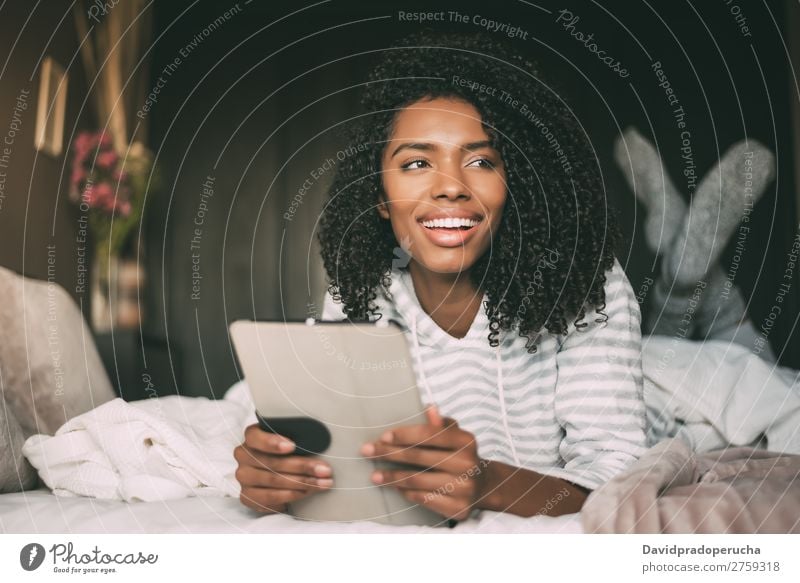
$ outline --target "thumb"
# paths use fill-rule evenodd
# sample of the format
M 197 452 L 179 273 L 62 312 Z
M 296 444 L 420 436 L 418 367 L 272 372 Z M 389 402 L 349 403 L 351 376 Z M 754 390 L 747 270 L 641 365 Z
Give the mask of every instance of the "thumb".
M 444 421 L 436 405 L 430 405 L 426 407 L 425 412 L 429 424 L 430 424 L 436 427 L 444 427 Z

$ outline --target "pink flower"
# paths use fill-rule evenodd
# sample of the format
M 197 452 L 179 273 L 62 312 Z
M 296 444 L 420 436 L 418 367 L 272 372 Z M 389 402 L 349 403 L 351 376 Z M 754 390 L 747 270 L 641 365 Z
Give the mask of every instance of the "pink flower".
M 72 144 L 77 158 L 81 159 L 85 157 L 91 148 L 92 149 L 96 144 L 96 137 L 93 133 L 84 131 L 79 134 Z
M 76 191 L 80 189 L 80 184 L 86 177 L 86 175 L 81 167 L 73 167 L 70 179 L 70 183 L 72 188 Z
M 114 191 L 110 184 L 103 182 L 96 185 L 94 189 L 95 203 L 96 207 L 109 212 L 113 212 L 115 203 L 114 198 Z
M 130 200 L 134 195 L 131 183 L 131 172 L 122 171 L 121 158 L 114 148 L 111 133 L 91 132 L 85 131 L 78 134 L 71 146 L 74 152 L 70 176 L 70 197 L 73 201 L 87 205 L 94 211 L 125 218 L 131 215 L 135 203 Z M 131 147 L 131 160 L 138 163 L 146 151 L 139 143 L 140 157 L 133 156 L 135 142 Z M 131 170 L 134 176 L 138 176 L 139 166 Z
M 96 198 L 95 187 L 91 184 L 87 184 L 83 191 L 81 195 L 81 201 L 86 204 L 90 207 L 94 207 L 96 203 Z
M 96 162 L 97 166 L 109 170 L 115 167 L 119 159 L 119 158 L 116 152 L 112 150 L 105 150 L 107 151 L 102 151 L 97 155 Z
M 111 147 L 112 143 L 111 136 L 107 133 L 103 133 L 99 135 L 99 140 L 98 142 L 100 149 L 106 149 Z

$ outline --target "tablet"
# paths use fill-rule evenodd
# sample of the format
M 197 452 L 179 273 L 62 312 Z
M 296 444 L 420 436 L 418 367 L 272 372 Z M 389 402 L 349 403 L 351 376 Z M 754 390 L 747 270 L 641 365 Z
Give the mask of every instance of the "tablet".
M 396 525 L 438 525 L 444 522 L 443 517 L 405 499 L 395 488 L 375 486 L 370 480 L 374 469 L 402 466 L 365 459 L 359 452 L 363 444 L 378 440 L 384 431 L 392 427 L 426 422 L 405 337 L 400 327 L 393 323 L 308 322 L 268 322 L 236 321 L 229 326 L 233 344 L 255 404 L 257 416 L 263 429 L 284 435 L 297 443 L 297 454 L 316 456 L 331 464 L 335 486 L 289 505 L 289 512 L 299 518 L 324 521 L 354 521 L 367 520 Z

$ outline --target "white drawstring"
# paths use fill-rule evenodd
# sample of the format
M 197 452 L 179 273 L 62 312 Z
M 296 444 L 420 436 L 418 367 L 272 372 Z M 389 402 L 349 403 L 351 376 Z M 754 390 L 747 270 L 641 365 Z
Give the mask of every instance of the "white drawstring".
M 415 358 L 424 389 L 425 389 L 430 406 L 435 404 L 434 398 L 422 366 L 421 351 L 417 331 L 417 316 L 415 312 L 411 322 L 411 329 L 415 347 Z
M 512 457 L 516 466 L 521 467 L 516 451 L 514 443 L 509 427 L 505 400 L 503 379 L 502 370 L 502 357 L 500 348 L 501 342 L 498 342 L 496 349 L 498 394 L 500 405 L 503 424 L 506 436 L 511 449 Z
M 502 421 L 506 437 L 510 446 L 512 457 L 516 466 L 521 467 L 509 426 L 505 400 L 502 370 L 502 357 L 500 347 L 500 341 L 496 349 L 498 394 L 500 406 Z M 422 364 L 420 345 L 417 330 L 417 316 L 415 312 L 412 318 L 411 323 L 411 329 L 415 350 L 415 358 L 421 381 L 430 404 L 435 404 L 432 391 L 428 383 Z

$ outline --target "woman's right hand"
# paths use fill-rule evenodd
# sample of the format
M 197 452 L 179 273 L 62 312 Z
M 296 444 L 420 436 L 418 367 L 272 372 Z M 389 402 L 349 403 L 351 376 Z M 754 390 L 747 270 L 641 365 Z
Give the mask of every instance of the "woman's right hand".
M 331 467 L 326 463 L 313 457 L 290 455 L 295 449 L 295 444 L 285 437 L 262 430 L 257 423 L 246 428 L 244 442 L 234 449 L 234 458 L 239 462 L 235 475 L 241 486 L 240 500 L 244 505 L 257 511 L 269 513 L 286 512 L 286 505 L 320 491 L 328 490 L 333 484 Z

